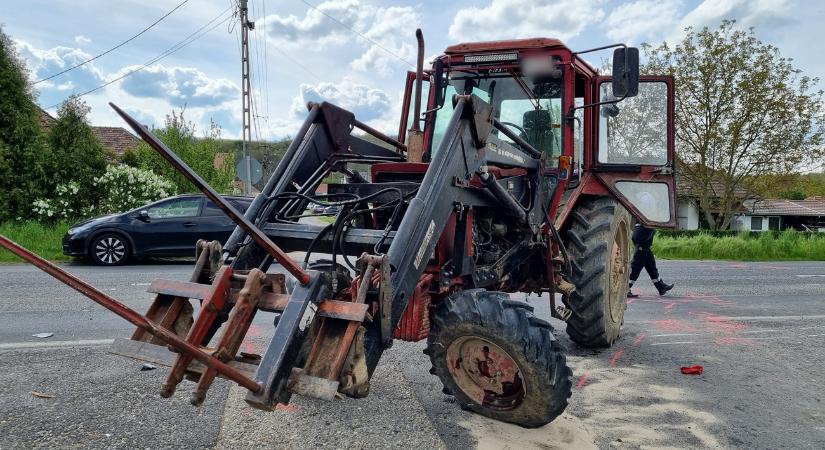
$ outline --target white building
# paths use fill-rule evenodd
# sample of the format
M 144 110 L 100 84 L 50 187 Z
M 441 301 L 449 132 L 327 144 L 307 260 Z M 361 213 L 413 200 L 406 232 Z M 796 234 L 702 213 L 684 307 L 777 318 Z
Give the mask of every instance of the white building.
M 817 199 L 799 200 L 766 199 L 762 200 L 751 200 L 744 202 L 747 212 L 737 217 L 730 228 L 745 231 L 760 231 L 794 229 L 801 231 L 812 231 L 825 232 L 825 200 Z
M 699 228 L 700 218 L 700 212 L 693 199 L 677 199 L 677 225 L 678 229 L 687 230 L 695 230 Z

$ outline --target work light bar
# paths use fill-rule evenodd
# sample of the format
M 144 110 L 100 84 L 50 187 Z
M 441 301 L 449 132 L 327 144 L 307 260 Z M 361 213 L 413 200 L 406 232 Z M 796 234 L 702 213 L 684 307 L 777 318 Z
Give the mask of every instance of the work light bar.
M 469 55 L 464 57 L 464 61 L 468 63 L 480 63 L 495 62 L 510 61 L 514 61 L 518 60 L 518 53 L 512 53 L 483 54 L 477 55 Z

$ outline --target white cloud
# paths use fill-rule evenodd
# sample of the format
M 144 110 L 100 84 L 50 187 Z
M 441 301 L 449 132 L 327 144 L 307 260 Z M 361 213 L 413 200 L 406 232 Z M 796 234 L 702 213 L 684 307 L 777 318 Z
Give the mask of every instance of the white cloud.
M 679 15 L 682 5 L 682 0 L 639 0 L 634 2 L 624 4 L 614 9 L 608 14 L 605 22 L 606 34 L 610 39 L 630 44 L 638 44 L 648 39 L 658 39 L 664 34 L 671 31 L 679 21 Z
M 146 68 L 129 76 L 120 82 L 120 87 L 129 94 L 138 97 L 164 98 L 174 106 L 179 107 L 185 106 L 197 107 L 214 106 L 240 96 L 240 88 L 233 82 L 225 78 L 211 78 L 196 68 L 172 67 L 166 67 L 162 65 L 155 65 Z M 120 74 L 133 70 L 135 66 L 121 68 Z
M 333 46 L 341 46 L 352 43 L 358 51 L 363 50 L 359 56 L 350 63 L 351 68 L 362 71 L 375 71 L 382 75 L 388 75 L 393 67 L 405 63 L 398 59 L 413 62 L 415 50 L 413 31 L 419 20 L 415 9 L 411 7 L 383 7 L 371 5 L 357 0 L 329 0 L 317 5 L 315 9 L 309 9 L 303 17 L 291 16 L 270 15 L 260 21 L 266 30 L 269 41 L 276 45 L 303 51 L 321 51 Z
M 486 7 L 471 7 L 462 9 L 457 12 L 449 29 L 449 37 L 461 41 L 487 41 L 495 39 L 506 39 L 536 37 L 552 37 L 567 39 L 577 36 L 587 27 L 599 22 L 605 15 L 601 7 L 603 0 L 492 0 Z
M 715 27 L 724 19 L 735 19 L 740 28 L 755 27 L 761 29 L 768 29 L 789 24 L 792 20 L 790 0 L 705 0 L 683 17 L 671 36 L 670 40 L 678 39 L 682 34 L 685 27 L 701 28 L 706 26 Z
M 318 102 L 327 101 L 354 113 L 357 118 L 365 122 L 384 118 L 392 109 L 393 103 L 390 98 L 385 92 L 367 85 L 361 84 L 347 78 L 338 83 L 322 82 L 315 85 L 302 84 L 299 89 L 299 94 L 293 100 L 292 107 L 290 113 L 293 118 L 303 118 L 307 114 L 306 102 Z
M 44 50 L 35 47 L 25 41 L 14 40 L 20 56 L 25 60 L 29 73 L 30 80 L 35 81 L 47 78 L 71 67 L 90 59 L 91 55 L 78 48 L 59 46 Z M 95 88 L 104 82 L 105 77 L 101 70 L 91 62 L 46 81 L 39 83 L 34 86 L 38 93 L 38 102 L 46 108 L 64 101 L 72 92 L 83 92 Z
M 74 39 L 75 43 L 79 45 L 85 45 L 91 43 L 92 41 L 91 39 L 83 35 L 78 35 L 74 37 Z

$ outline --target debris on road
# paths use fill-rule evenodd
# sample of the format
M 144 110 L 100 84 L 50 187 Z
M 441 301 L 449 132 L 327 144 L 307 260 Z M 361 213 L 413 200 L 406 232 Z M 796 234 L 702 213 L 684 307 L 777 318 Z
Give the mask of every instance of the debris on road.
M 54 334 L 55 333 L 46 332 L 44 333 L 39 333 L 32 335 L 33 337 L 42 338 L 48 338 L 53 336 Z
M 140 371 L 149 371 L 157 369 L 157 367 L 151 364 L 147 363 L 146 363 L 141 366 Z
M 34 396 L 40 398 L 49 399 L 53 399 L 56 397 L 53 395 L 37 391 L 32 391 L 29 393 Z
M 687 375 L 700 375 L 702 374 L 704 369 L 703 366 L 699 365 L 695 365 L 693 366 L 685 367 L 681 367 L 681 373 Z

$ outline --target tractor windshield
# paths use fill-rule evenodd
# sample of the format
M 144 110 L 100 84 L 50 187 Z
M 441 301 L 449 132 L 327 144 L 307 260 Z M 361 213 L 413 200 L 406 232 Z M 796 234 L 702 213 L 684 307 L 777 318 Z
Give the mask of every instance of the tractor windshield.
M 437 111 L 432 138 L 432 152 L 437 151 L 453 113 L 450 100 L 454 94 L 474 94 L 493 106 L 496 118 L 515 132 L 536 148 L 548 154 L 548 162 L 556 161 L 562 149 L 561 112 L 562 79 L 536 82 L 511 72 L 503 72 L 496 74 L 480 74 L 472 72 L 455 71 L 450 73 L 449 82 L 444 96 L 445 106 Z M 494 129 L 492 133 L 501 139 L 510 142 L 508 138 Z

